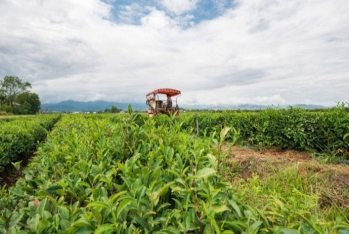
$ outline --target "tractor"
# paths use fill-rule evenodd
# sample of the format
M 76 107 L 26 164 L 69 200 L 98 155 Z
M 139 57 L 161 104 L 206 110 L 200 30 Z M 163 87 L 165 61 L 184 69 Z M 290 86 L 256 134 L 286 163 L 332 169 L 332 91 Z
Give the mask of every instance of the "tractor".
M 160 113 L 165 114 L 169 116 L 174 114 L 179 115 L 179 110 L 177 100 L 177 96 L 175 99 L 175 103 L 172 98 L 181 94 L 181 91 L 175 89 L 169 88 L 160 88 L 146 94 L 146 103 L 148 106 L 148 116 L 152 117 L 155 116 Z M 164 95 L 166 95 L 166 99 L 163 99 Z

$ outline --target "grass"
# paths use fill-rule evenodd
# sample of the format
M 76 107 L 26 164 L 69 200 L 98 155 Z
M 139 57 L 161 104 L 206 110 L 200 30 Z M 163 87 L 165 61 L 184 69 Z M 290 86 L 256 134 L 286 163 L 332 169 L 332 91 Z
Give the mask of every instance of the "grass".
M 0 115 L 0 118 L 19 118 L 32 117 L 36 115 Z
M 245 202 L 250 206 L 258 208 L 264 214 L 278 217 L 279 213 L 291 217 L 301 214 L 312 222 L 318 223 L 324 221 L 329 221 L 338 222 L 342 221 L 349 222 L 349 206 L 348 202 L 349 196 L 349 167 L 335 165 L 321 164 L 314 160 L 302 162 L 295 162 L 287 158 L 279 159 L 265 157 L 262 159 L 255 156 L 247 155 L 243 158 L 236 158 L 234 154 L 230 152 L 222 163 L 222 176 L 231 183 L 232 188 L 240 197 Z

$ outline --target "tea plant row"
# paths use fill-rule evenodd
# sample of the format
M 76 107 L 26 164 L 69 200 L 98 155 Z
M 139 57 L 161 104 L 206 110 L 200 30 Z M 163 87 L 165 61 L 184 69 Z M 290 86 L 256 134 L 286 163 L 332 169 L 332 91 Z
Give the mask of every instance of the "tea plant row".
M 60 116 L 56 115 L 48 116 L 38 116 L 27 118 L 11 118 L 10 121 L 6 119 L 0 122 L 0 172 L 3 171 L 4 167 L 11 162 L 21 160 L 25 157 L 32 153 L 38 143 L 44 140 L 49 130 L 51 130 L 55 123 L 59 120 Z
M 271 146 L 283 149 L 310 150 L 319 152 L 330 151 L 339 154 L 349 151 L 349 138 L 344 139 L 345 134 L 349 133 L 349 110 L 348 106 L 341 105 L 326 111 L 311 112 L 299 108 L 279 109 L 269 109 L 258 112 L 228 112 L 200 114 L 197 116 L 192 114 L 181 116 L 181 121 L 185 122 L 182 127 L 196 134 L 197 123 L 198 121 L 199 135 L 207 135 L 215 131 L 219 131 L 225 126 L 229 126 L 235 128 L 240 134 L 240 139 L 249 144 L 259 146 Z M 233 131 L 229 137 L 233 137 Z
M 202 139 L 181 130 L 181 123 L 171 117 L 160 125 L 157 120 L 141 118 L 130 110 L 130 115 L 122 118 L 86 118 L 82 116 L 64 116 L 49 135 L 45 144 L 37 150 L 37 155 L 23 172 L 25 176 L 17 181 L 16 186 L 0 190 L 0 208 L 0 226 L 6 233 L 309 233 L 332 233 L 349 231 L 349 225 L 345 223 L 319 221 L 314 214 L 295 212 L 291 213 L 277 213 L 271 203 L 268 212 L 263 213 L 240 202 L 238 196 L 232 192 L 232 188 L 217 173 L 217 158 L 219 151 L 212 147 L 213 137 Z

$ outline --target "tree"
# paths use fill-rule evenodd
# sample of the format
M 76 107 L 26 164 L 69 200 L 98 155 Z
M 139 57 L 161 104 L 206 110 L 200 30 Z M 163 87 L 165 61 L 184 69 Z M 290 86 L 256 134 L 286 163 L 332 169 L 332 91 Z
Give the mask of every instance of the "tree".
M 120 109 L 119 109 L 113 105 L 111 107 L 111 113 L 116 113 L 120 112 Z
M 6 112 L 9 113 L 13 113 L 13 109 L 10 105 L 6 104 L 4 104 L 4 106 L 3 104 L 1 108 L 3 108 L 1 110 Z
M 0 93 L 3 93 L 7 101 L 12 108 L 14 108 L 14 104 L 13 104 L 16 97 L 27 90 L 27 88 L 31 88 L 31 84 L 28 82 L 24 82 L 20 79 L 18 77 L 12 76 L 5 76 L 3 80 L 0 81 Z
M 4 94 L 3 90 L 0 89 L 0 111 L 1 111 L 6 100 L 6 98 Z
M 20 104 L 19 111 L 20 114 L 35 114 L 39 112 L 41 104 L 38 94 L 29 92 L 23 92 L 16 97 L 15 102 L 18 102 L 16 103 Z
M 116 106 L 112 105 L 110 110 L 109 108 L 108 108 L 104 110 L 104 113 L 118 113 L 123 109 L 118 109 Z

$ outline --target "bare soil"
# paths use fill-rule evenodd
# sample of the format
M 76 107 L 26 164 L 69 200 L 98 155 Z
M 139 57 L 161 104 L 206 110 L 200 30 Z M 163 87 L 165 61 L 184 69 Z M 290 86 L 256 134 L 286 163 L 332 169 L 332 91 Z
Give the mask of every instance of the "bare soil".
M 254 173 L 259 175 L 261 179 L 281 170 L 294 166 L 298 169 L 299 176 L 307 179 L 314 175 L 320 178 L 326 178 L 322 181 L 328 181 L 323 185 L 323 191 L 319 202 L 321 207 L 329 206 L 334 203 L 343 208 L 349 208 L 348 200 L 349 198 L 349 165 L 343 164 L 326 164 L 322 163 L 314 156 L 308 153 L 291 150 L 282 150 L 273 149 L 255 150 L 245 147 L 237 146 L 233 146 L 228 153 L 228 155 L 225 161 L 226 166 L 233 165 L 238 168 L 237 172 L 230 178 L 239 177 L 248 180 Z M 222 150 L 227 152 L 228 148 L 223 146 Z
M 22 159 L 20 170 L 17 170 L 11 163 L 6 166 L 4 171 L 0 172 L 0 187 L 2 187 L 7 184 L 7 188 L 15 185 L 18 178 L 22 177 L 23 175 L 22 171 L 24 170 L 29 163 L 30 162 L 30 158 L 35 154 L 33 152 L 30 156 Z
M 293 150 L 282 150 L 274 149 L 254 150 L 246 147 L 236 146 L 232 146 L 230 154 L 229 152 L 228 161 L 232 161 L 240 163 L 253 159 L 255 161 L 263 162 L 267 161 L 271 162 L 275 165 L 285 166 L 289 166 L 293 164 L 297 164 L 299 165 L 304 163 L 312 167 L 314 171 L 330 171 L 339 173 L 344 176 L 348 176 L 348 180 L 347 182 L 349 187 L 349 165 L 343 164 L 321 164 L 316 157 L 306 152 L 302 152 Z M 226 151 L 229 149 L 223 145 L 222 151 Z

